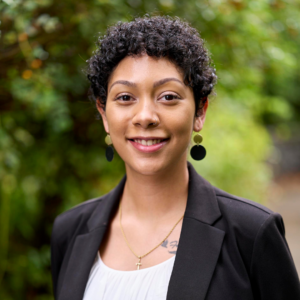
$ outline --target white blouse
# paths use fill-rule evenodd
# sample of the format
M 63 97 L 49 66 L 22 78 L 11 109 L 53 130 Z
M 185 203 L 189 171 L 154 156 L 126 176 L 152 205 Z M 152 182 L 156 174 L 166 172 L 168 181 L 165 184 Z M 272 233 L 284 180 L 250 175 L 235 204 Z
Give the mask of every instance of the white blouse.
M 83 300 L 155 300 L 166 300 L 168 287 L 175 259 L 175 256 L 157 265 L 145 269 L 130 271 L 121 271 L 112 269 L 104 264 L 98 251 L 98 253 L 90 273 Z

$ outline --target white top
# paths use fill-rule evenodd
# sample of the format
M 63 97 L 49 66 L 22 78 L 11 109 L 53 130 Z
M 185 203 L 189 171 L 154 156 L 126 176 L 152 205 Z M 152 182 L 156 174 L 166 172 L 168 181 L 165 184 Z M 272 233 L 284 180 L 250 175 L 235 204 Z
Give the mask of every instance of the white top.
M 98 251 L 98 253 L 90 273 L 83 300 L 166 300 L 168 287 L 175 259 L 175 256 L 157 265 L 145 269 L 130 271 L 121 271 L 112 269 L 104 264 Z

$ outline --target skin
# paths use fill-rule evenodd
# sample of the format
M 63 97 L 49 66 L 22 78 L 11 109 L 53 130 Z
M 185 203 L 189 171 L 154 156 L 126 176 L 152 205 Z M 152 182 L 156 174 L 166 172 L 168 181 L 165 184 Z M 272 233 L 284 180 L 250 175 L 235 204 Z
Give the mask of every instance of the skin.
M 138 255 L 143 255 L 153 248 L 163 240 L 184 213 L 186 206 L 188 191 L 187 155 L 193 131 L 200 132 L 204 124 L 208 103 L 196 114 L 192 89 L 183 83 L 183 74 L 175 65 L 166 58 L 153 58 L 146 55 L 136 57 L 128 56 L 121 61 L 111 75 L 108 84 L 108 95 L 105 110 L 98 100 L 97 107 L 101 115 L 106 132 L 110 134 L 115 149 L 123 160 L 126 168 L 127 179 L 120 202 L 122 206 L 122 225 L 130 245 Z M 113 217 L 104 240 L 100 248 L 100 254 L 104 263 L 111 268 L 125 271 L 136 270 L 137 259 L 128 248 L 122 235 L 119 223 L 119 210 Z M 170 258 L 176 254 L 182 225 L 182 220 L 176 227 L 170 236 L 158 248 L 142 259 L 142 269 L 156 265 Z M 137 150 L 129 140 L 135 137 L 156 137 L 168 139 L 159 150 L 149 153 Z

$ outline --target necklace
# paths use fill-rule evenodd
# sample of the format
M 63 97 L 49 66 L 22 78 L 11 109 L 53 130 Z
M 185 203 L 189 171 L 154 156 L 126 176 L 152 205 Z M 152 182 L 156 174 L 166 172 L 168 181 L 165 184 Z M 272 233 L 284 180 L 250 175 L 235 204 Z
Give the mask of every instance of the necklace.
M 149 254 L 159 247 L 170 235 L 173 231 L 179 222 L 183 219 L 184 215 L 178 220 L 171 230 L 167 235 L 159 244 L 149 251 L 143 255 L 137 255 L 132 248 L 129 243 L 124 232 L 121 221 L 122 215 L 122 210 L 121 203 L 119 207 L 119 211 L 120 219 L 119 217 L 120 226 L 123 236 L 127 245 L 133 254 L 138 258 L 138 262 L 136 263 L 137 269 L 138 271 L 140 268 L 141 265 L 142 267 L 141 260 L 141 259 Z

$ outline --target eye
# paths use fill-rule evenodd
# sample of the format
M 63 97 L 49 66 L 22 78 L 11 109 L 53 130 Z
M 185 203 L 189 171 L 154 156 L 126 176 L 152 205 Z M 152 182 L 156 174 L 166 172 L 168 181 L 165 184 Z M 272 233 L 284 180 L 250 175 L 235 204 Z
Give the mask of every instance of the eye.
M 122 95 L 118 97 L 117 96 L 116 100 L 120 100 L 126 102 L 131 100 L 133 98 L 129 95 Z
M 167 95 L 163 95 L 162 98 L 164 100 L 170 101 L 179 99 L 181 98 L 177 95 L 173 94 L 165 94 Z

